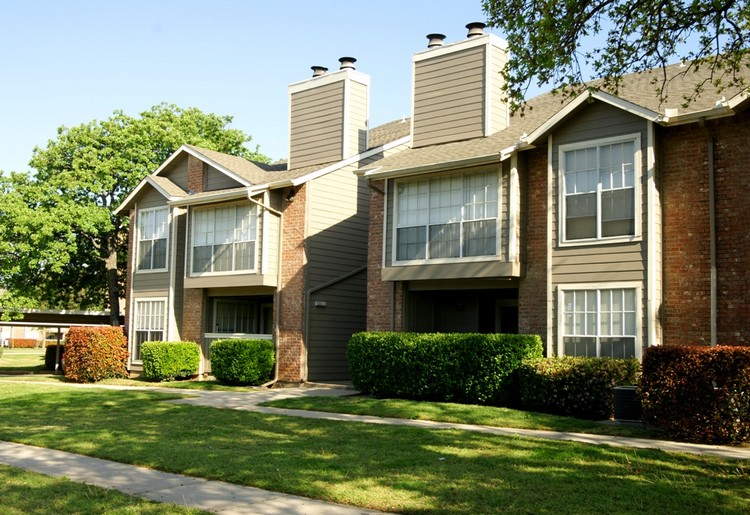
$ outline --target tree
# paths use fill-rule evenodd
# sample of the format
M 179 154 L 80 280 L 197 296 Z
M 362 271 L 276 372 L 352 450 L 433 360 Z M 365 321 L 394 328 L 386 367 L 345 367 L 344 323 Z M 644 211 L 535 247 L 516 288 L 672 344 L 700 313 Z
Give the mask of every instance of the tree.
M 123 291 L 127 240 L 127 220 L 111 213 L 142 179 L 152 172 L 183 144 L 191 144 L 257 161 L 268 162 L 267 157 L 246 147 L 251 138 L 240 130 L 227 128 L 232 117 L 206 114 L 195 108 L 183 109 L 173 105 L 160 104 L 134 118 L 116 110 L 109 119 L 58 130 L 57 139 L 49 141 L 46 148 L 35 148 L 30 162 L 35 174 L 12 173 L 0 177 L 0 285 L 5 291 L 5 305 L 28 305 L 31 298 L 41 307 L 64 309 L 111 309 L 113 325 L 118 321 L 119 299 Z
M 669 78 L 664 72 L 666 65 L 681 61 L 687 63 L 680 73 L 685 74 L 703 67 L 708 67 L 707 79 L 695 85 L 693 93 L 679 100 L 685 106 L 700 94 L 707 83 L 720 90 L 732 86 L 745 86 L 739 71 L 748 66 L 746 58 L 750 39 L 750 13 L 747 0 L 647 0 L 643 1 L 613 0 L 483 0 L 483 8 L 488 17 L 489 25 L 503 30 L 509 46 L 510 58 L 504 73 L 506 93 L 514 110 L 523 105 L 525 94 L 532 83 L 549 86 L 568 97 L 576 95 L 586 89 L 599 89 L 617 94 L 623 74 L 661 69 L 662 73 L 654 82 L 655 91 L 662 101 L 666 100 Z M 594 85 L 588 81 L 592 78 L 601 78 Z

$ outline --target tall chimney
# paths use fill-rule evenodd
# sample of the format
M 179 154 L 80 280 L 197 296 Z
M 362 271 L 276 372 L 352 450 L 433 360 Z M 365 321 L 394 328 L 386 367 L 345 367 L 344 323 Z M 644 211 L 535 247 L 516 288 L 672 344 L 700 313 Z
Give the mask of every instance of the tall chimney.
M 288 165 L 290 169 L 339 161 L 363 152 L 367 147 L 367 135 L 369 108 L 369 76 L 356 70 L 354 66 L 356 59 L 352 57 L 342 57 L 339 61 L 341 65 L 339 70 L 328 72 L 324 66 L 312 66 L 313 76 L 289 86 L 290 124 L 289 156 Z

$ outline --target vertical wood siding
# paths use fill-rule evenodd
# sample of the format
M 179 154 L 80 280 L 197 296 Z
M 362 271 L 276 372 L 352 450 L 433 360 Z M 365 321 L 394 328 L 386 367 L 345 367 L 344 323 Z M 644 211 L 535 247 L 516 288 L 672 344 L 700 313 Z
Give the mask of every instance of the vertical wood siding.
M 212 167 L 208 166 L 206 176 L 206 191 L 211 191 L 234 188 L 240 187 L 243 185 Z

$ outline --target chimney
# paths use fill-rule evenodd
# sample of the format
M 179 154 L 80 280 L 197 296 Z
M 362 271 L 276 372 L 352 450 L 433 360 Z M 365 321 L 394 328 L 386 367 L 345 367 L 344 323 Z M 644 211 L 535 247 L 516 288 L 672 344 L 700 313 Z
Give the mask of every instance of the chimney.
M 290 117 L 290 133 L 288 169 L 297 168 L 339 161 L 363 152 L 367 147 L 367 136 L 369 109 L 369 76 L 356 70 L 354 64 L 357 60 L 352 57 L 341 57 L 339 70 L 328 72 L 328 68 L 321 66 L 312 66 L 313 76 L 300 82 L 289 85 Z
M 467 38 L 454 43 L 444 44 L 442 34 L 428 34 L 428 49 L 413 55 L 413 87 L 412 146 L 418 147 L 488 136 L 507 127 L 508 110 L 501 91 L 501 71 L 507 61 L 507 43 L 499 37 L 484 31 L 485 24 L 480 22 L 466 24 L 468 31 Z
M 427 48 L 431 48 L 442 47 L 444 43 L 445 35 L 437 33 L 427 34 L 428 42 Z

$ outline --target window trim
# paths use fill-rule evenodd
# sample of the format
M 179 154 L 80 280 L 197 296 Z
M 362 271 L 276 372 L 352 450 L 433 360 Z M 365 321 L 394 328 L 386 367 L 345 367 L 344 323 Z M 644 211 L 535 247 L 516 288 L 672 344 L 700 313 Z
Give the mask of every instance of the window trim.
M 138 319 L 139 311 L 138 307 L 139 303 L 150 302 L 162 302 L 164 309 L 163 320 L 164 332 L 163 341 L 169 341 L 169 301 L 168 297 L 139 297 L 133 299 L 132 313 L 133 313 L 131 324 L 129 343 L 129 350 L 132 363 L 142 364 L 142 359 L 135 359 L 136 335 L 138 331 Z
M 642 356 L 644 322 L 643 301 L 643 286 L 642 282 L 634 281 L 628 281 L 624 282 L 582 283 L 575 283 L 560 285 L 557 286 L 556 332 L 556 350 L 555 354 L 558 356 L 565 356 L 564 349 L 565 306 L 564 301 L 564 296 L 566 292 L 573 291 L 593 291 L 602 290 L 625 289 L 635 290 L 635 321 L 636 325 L 635 338 L 635 353 L 634 357 L 640 361 Z M 600 353 L 600 346 L 597 344 L 597 357 Z M 597 315 L 601 307 L 597 306 Z
M 467 172 L 463 172 L 454 170 L 440 174 L 425 176 L 424 175 L 399 178 L 393 180 L 391 212 L 392 210 L 391 233 L 390 237 L 391 243 L 391 267 L 405 266 L 477 262 L 496 261 L 502 252 L 502 221 L 503 195 L 502 184 L 503 176 L 502 167 L 496 169 L 484 169 Z M 494 174 L 497 179 L 497 211 L 495 233 L 495 253 L 491 255 L 441 258 L 432 258 L 405 260 L 398 260 L 398 245 L 397 241 L 399 225 L 398 214 L 398 204 L 399 200 L 398 185 L 405 183 L 444 178 L 457 175 L 463 180 L 469 176 L 480 174 Z M 461 224 L 477 220 L 462 220 L 456 223 Z M 424 244 L 429 248 L 429 237 Z M 463 247 L 464 242 L 460 239 L 459 246 Z M 482 220 L 489 220 L 492 218 L 483 218 Z M 431 225 L 427 223 L 428 230 Z
M 559 145 L 558 151 L 557 182 L 558 193 L 557 198 L 558 207 L 557 240 L 559 247 L 569 247 L 618 243 L 628 243 L 642 240 L 642 181 L 643 166 L 642 159 L 643 153 L 641 145 L 641 132 L 633 133 L 597 139 Z M 599 237 L 570 240 L 566 240 L 566 204 L 565 181 L 565 153 L 572 151 L 621 143 L 634 141 L 634 235 Z M 601 223 L 599 210 L 597 214 L 597 225 Z
M 258 206 L 253 203 L 234 202 L 230 204 L 215 204 L 199 206 L 190 206 L 188 216 L 188 229 L 189 240 L 186 246 L 186 272 L 187 277 L 210 277 L 257 273 L 259 269 L 258 263 L 259 257 L 258 253 L 260 241 L 260 225 L 261 217 L 258 212 Z M 253 240 L 253 257 L 252 268 L 239 270 L 196 272 L 193 271 L 193 261 L 194 257 L 193 253 L 196 227 L 195 220 L 195 215 L 196 211 L 204 211 L 215 210 L 228 207 L 236 207 L 239 206 L 243 207 L 247 206 L 251 211 L 255 209 L 255 239 Z M 233 244 L 238 243 L 233 240 Z
M 170 254 L 171 213 L 168 206 L 161 206 L 157 207 L 137 209 L 136 218 L 135 228 L 136 236 L 134 244 L 135 247 L 134 252 L 135 257 L 133 265 L 134 272 L 138 274 L 161 273 L 165 272 L 169 270 Z M 167 215 L 166 246 L 166 251 L 165 266 L 162 268 L 139 269 L 140 260 L 140 244 L 141 240 L 140 235 L 140 220 L 143 213 L 155 211 L 164 210 Z

